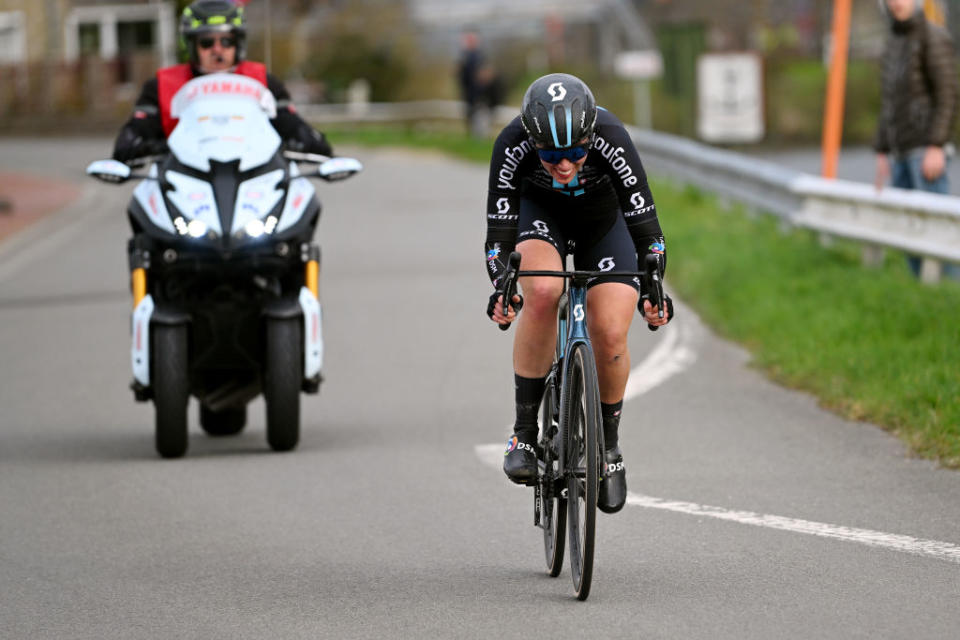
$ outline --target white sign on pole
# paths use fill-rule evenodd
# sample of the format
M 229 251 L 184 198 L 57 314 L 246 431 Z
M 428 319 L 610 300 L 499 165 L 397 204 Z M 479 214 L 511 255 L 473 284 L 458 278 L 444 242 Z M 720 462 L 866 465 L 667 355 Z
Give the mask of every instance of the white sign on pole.
M 757 142 L 763 138 L 765 130 L 762 61 L 759 55 L 752 53 L 713 53 L 700 55 L 697 66 L 698 104 L 698 134 L 704 141 L 720 143 L 742 143 Z
M 656 50 L 635 50 L 618 53 L 614 59 L 614 70 L 616 75 L 622 78 L 634 80 L 645 80 L 660 77 L 663 72 L 663 61 L 660 52 Z

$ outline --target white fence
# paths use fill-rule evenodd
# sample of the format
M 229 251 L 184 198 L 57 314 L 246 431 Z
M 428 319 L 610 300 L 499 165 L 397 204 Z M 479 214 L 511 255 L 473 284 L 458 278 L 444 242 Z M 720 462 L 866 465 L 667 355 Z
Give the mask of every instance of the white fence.
M 885 249 L 902 250 L 922 257 L 921 280 L 934 283 L 940 279 L 944 262 L 960 263 L 960 198 L 891 188 L 877 192 L 872 185 L 840 180 L 829 180 L 795 171 L 773 163 L 701 144 L 688 139 L 662 133 L 628 127 L 646 167 L 652 173 L 695 185 L 726 199 L 740 202 L 754 209 L 775 214 L 791 225 L 819 231 L 824 237 L 836 236 L 860 242 L 863 246 L 864 264 L 873 265 L 882 261 Z M 457 101 L 423 101 L 403 103 L 361 103 L 341 105 L 309 105 L 299 108 L 302 116 L 316 123 L 383 122 L 412 122 L 424 120 L 464 119 L 464 106 Z M 500 107 L 493 115 L 493 123 L 503 125 L 518 114 L 517 107 Z

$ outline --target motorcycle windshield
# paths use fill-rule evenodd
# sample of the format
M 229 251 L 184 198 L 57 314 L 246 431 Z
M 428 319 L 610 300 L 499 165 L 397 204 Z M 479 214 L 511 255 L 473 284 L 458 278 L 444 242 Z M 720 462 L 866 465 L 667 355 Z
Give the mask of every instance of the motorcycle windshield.
M 186 83 L 173 98 L 170 115 L 180 120 L 168 139 L 168 147 L 181 163 L 204 172 L 210 171 L 210 161 L 226 162 L 239 161 L 239 170 L 244 171 L 266 164 L 277 152 L 282 141 L 269 121 L 276 115 L 276 100 L 267 88 L 254 79 L 236 74 L 220 73 L 197 77 Z

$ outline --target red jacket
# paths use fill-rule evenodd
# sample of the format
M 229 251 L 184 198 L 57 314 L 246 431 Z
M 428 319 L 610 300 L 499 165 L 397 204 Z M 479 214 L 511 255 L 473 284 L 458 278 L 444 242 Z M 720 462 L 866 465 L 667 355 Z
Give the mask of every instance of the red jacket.
M 171 134 L 178 121 L 171 116 L 171 109 L 173 97 L 182 86 L 195 77 L 193 70 L 190 64 L 185 63 L 157 70 L 158 86 L 158 98 L 161 120 L 164 132 L 167 137 Z M 267 74 L 265 65 L 256 62 L 244 61 L 235 67 L 234 73 L 250 77 L 267 87 Z

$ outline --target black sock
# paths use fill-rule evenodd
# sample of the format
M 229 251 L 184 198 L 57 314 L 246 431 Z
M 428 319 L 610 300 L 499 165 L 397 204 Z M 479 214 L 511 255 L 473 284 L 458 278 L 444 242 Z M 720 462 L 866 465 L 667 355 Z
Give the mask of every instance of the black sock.
M 539 378 L 525 378 L 515 374 L 516 423 L 514 429 L 517 434 L 523 433 L 535 439 L 538 432 L 538 413 L 545 387 L 546 376 Z
M 604 440 L 605 449 L 610 449 L 618 445 L 618 430 L 623 402 L 622 400 L 616 403 L 608 404 L 601 402 L 601 415 L 603 424 Z

